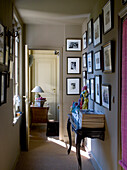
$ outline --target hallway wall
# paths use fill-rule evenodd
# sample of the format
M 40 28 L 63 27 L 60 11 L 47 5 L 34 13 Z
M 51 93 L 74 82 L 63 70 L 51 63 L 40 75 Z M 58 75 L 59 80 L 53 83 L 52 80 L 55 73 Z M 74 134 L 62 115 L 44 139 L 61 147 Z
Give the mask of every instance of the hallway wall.
M 10 80 L 10 85 L 8 89 L 7 87 L 7 103 L 6 103 L 1 106 L 0 107 L 0 169 L 3 170 L 8 170 L 12 169 L 15 164 L 15 163 L 20 152 L 20 132 L 19 134 L 20 128 L 20 121 L 18 121 L 14 126 L 13 123 L 13 80 Z M 12 30 L 12 21 L 13 1 L 11 0 L 1 0 L 0 3 L 0 23 L 7 27 L 7 29 Z
M 82 52 L 88 52 L 93 51 L 93 53 L 99 50 L 101 50 L 101 47 L 107 42 L 113 39 L 114 45 L 113 53 L 114 57 L 113 64 L 115 67 L 115 71 L 112 73 L 106 74 L 101 71 L 103 70 L 97 71 L 93 68 L 94 71 L 93 74 L 88 74 L 88 79 L 92 78 L 96 75 L 102 75 L 102 84 L 110 84 L 111 86 L 111 111 L 110 111 L 102 106 L 99 105 L 94 102 L 94 106 L 92 101 L 90 99 L 90 105 L 94 107 L 95 111 L 96 110 L 102 111 L 105 115 L 106 122 L 105 131 L 105 140 L 103 141 L 96 139 L 92 139 L 92 153 L 95 158 L 100 166 L 103 170 L 115 170 L 120 169 L 120 167 L 118 163 L 119 159 L 119 138 L 118 133 L 119 125 L 118 114 L 120 114 L 118 111 L 118 80 L 119 74 L 118 70 L 119 66 L 118 59 L 118 14 L 123 7 L 122 2 L 123 1 L 118 0 L 114 0 L 114 5 L 113 7 L 114 11 L 113 22 L 114 20 L 114 25 L 113 29 L 106 34 L 104 35 L 102 32 L 102 43 L 96 47 L 94 49 L 93 44 L 93 43 L 85 50 Z M 108 1 L 106 0 L 99 0 L 98 2 L 91 13 L 90 19 L 92 18 L 94 22 L 101 13 L 102 15 L 102 9 L 106 3 Z M 83 25 L 82 29 L 82 33 L 84 33 L 86 29 Z M 113 103 L 113 99 L 114 97 L 114 101 Z

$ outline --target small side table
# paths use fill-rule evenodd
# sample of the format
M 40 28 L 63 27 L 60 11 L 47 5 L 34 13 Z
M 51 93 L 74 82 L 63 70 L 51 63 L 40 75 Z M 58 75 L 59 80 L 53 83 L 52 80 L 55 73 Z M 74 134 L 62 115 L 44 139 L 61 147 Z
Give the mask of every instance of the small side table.
M 34 123 L 47 123 L 48 121 L 48 113 L 49 107 L 40 107 L 30 106 L 31 120 L 31 126 L 33 122 Z

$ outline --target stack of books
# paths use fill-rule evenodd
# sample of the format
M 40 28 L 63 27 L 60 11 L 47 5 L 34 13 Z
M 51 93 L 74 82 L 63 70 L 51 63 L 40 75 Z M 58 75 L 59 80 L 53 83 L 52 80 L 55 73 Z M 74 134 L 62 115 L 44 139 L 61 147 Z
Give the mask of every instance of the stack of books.
M 78 122 L 79 123 L 78 126 L 79 129 L 84 128 L 104 128 L 105 122 L 105 115 L 101 112 L 97 112 L 90 110 L 79 110 L 79 112 L 78 119 L 79 117 Z

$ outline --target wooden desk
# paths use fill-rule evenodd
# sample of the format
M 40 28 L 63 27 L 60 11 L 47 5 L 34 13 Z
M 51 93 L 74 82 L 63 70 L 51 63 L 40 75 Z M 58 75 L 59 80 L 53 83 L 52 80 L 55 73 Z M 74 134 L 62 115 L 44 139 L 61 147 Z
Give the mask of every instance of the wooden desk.
M 49 107 L 36 107 L 32 106 L 30 107 L 31 113 L 31 126 L 32 124 L 33 123 L 47 123 L 48 121 L 48 113 Z
M 93 138 L 97 138 L 101 140 L 104 140 L 104 134 L 105 128 L 85 128 L 77 129 L 75 123 L 73 122 L 71 114 L 68 114 L 67 129 L 69 140 L 69 145 L 70 145 L 68 149 L 68 154 L 70 153 L 72 144 L 71 136 L 71 132 L 70 127 L 71 126 L 73 131 L 77 134 L 76 145 L 76 155 L 77 157 L 79 170 L 81 169 L 81 163 L 80 148 L 81 140 L 85 138 L 86 137 Z

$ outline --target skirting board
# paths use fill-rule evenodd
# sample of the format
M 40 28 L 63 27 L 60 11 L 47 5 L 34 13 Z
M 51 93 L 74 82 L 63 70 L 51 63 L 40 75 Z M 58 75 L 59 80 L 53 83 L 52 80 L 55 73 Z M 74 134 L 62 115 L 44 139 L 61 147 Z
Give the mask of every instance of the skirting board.
M 95 170 L 102 170 L 101 166 L 100 165 L 92 153 L 93 152 L 89 152 L 90 160 Z

